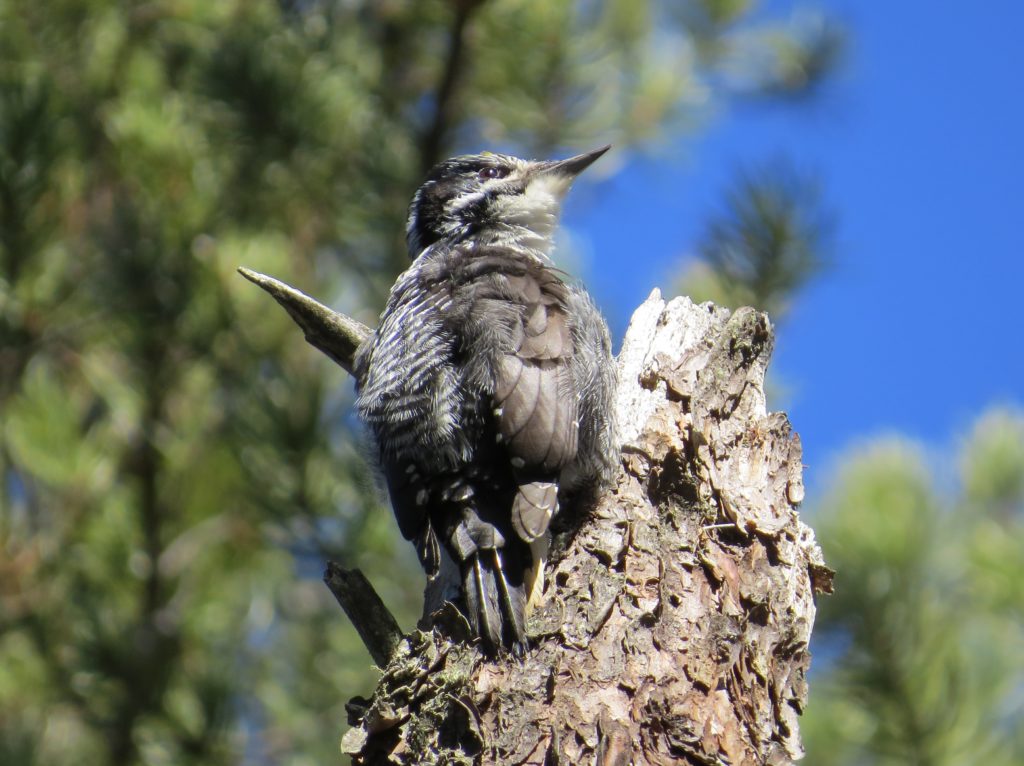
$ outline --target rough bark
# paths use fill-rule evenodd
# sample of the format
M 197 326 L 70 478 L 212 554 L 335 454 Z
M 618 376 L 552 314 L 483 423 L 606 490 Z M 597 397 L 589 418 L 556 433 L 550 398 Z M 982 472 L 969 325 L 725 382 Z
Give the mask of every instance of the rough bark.
M 766 411 L 763 382 L 774 339 L 768 318 L 752 309 L 728 310 L 678 297 L 666 304 L 656 291 L 634 314 L 618 360 L 622 470 L 614 487 L 568 510 L 549 565 L 544 600 L 529 622 L 532 646 L 524 657 L 487 658 L 467 637 L 465 622 L 450 608 L 435 617 L 433 630 L 412 632 L 397 645 L 371 700 L 353 699 L 342 749 L 358 764 L 637 764 L 786 764 L 803 755 L 797 722 L 807 697 L 808 644 L 815 613 L 814 592 L 830 592 L 831 576 L 811 531 L 796 514 L 803 494 L 800 442 L 784 414 Z

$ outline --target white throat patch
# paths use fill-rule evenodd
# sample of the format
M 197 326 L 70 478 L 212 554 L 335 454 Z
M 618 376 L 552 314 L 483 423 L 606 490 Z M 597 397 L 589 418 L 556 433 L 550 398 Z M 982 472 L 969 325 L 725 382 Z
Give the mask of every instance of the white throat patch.
M 523 193 L 499 197 L 494 203 L 493 211 L 498 219 L 507 224 L 527 229 L 544 239 L 551 238 L 556 226 L 563 196 L 571 184 L 571 179 L 563 176 L 549 175 L 540 175 L 530 181 Z

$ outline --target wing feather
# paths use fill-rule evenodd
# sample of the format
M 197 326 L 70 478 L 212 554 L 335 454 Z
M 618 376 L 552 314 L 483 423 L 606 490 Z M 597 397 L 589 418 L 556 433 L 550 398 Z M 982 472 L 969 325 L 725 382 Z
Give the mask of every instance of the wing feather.
M 505 278 L 506 297 L 518 299 L 521 308 L 507 334 L 509 342 L 497 360 L 494 399 L 499 440 L 505 445 L 518 484 L 511 510 L 513 528 L 523 541 L 532 542 L 544 535 L 557 508 L 558 476 L 562 468 L 575 458 L 577 447 L 577 395 L 570 367 L 573 347 L 566 302 L 566 287 L 550 270 L 539 266 Z

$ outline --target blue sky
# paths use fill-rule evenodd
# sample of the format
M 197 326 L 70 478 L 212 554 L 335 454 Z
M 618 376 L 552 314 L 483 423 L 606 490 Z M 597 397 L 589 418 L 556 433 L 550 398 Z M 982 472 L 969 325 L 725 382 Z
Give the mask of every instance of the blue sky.
M 567 209 L 567 222 L 593 259 L 586 278 L 620 340 L 630 311 L 657 285 L 666 287 L 686 256 L 736 168 L 783 155 L 822 179 L 828 206 L 837 216 L 834 259 L 828 271 L 804 290 L 779 331 L 773 368 L 788 389 L 782 403 L 803 439 L 810 487 L 819 486 L 840 450 L 864 438 L 896 432 L 937 445 L 952 445 L 984 408 L 996 403 L 1024 403 L 1024 47 L 1024 4 L 1005 0 L 977 4 L 940 2 L 834 2 L 817 2 L 848 29 L 851 41 L 841 68 L 814 102 L 784 106 L 736 106 L 721 114 L 704 135 L 685 140 L 674 162 L 631 159 L 625 172 L 586 190 L 582 204 Z M 768 4 L 771 12 L 793 6 L 780 2 Z

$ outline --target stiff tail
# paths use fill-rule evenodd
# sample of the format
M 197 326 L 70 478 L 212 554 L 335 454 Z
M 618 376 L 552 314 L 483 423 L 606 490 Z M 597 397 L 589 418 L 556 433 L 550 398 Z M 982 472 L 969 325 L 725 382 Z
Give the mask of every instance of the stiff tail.
M 526 597 L 523 585 L 515 585 L 509 582 L 502 565 L 502 552 L 495 548 L 480 549 L 463 564 L 464 593 L 469 621 L 474 630 L 493 651 L 503 645 L 521 653 L 526 647 L 525 617 Z
M 466 615 L 475 633 L 481 637 L 491 650 L 504 646 L 521 652 L 526 647 L 526 632 L 525 627 L 527 598 L 525 578 L 533 564 L 529 548 L 516 538 L 508 547 L 502 533 L 491 524 L 483 521 L 473 512 L 466 508 L 461 522 L 457 525 L 451 538 L 452 547 L 461 568 Z

